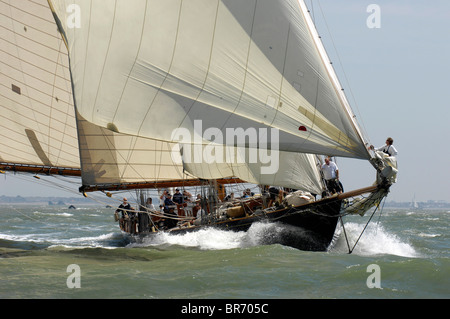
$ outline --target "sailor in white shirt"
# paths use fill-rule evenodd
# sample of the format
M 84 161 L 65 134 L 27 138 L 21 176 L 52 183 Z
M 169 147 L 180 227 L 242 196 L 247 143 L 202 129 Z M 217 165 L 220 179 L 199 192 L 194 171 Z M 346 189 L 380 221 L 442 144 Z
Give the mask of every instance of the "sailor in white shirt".
M 374 148 L 373 144 L 372 146 L 371 144 L 370 149 L 383 152 L 389 156 L 395 157 L 398 153 L 398 152 L 394 146 L 393 145 L 393 139 L 390 137 L 388 137 L 386 141 L 386 145 L 383 146 L 378 148 Z
M 334 162 L 331 161 L 329 157 L 325 157 L 325 162 L 322 166 L 322 169 L 324 177 L 325 178 L 328 190 L 333 194 L 342 192 L 342 188 L 340 187 L 339 180 L 339 170 L 337 166 Z

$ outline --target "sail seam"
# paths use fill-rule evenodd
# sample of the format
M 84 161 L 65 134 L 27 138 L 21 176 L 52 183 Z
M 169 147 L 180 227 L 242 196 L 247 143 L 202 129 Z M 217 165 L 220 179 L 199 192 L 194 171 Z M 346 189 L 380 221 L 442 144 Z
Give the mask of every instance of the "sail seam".
M 39 70 L 45 72 L 50 75 L 54 75 L 58 78 L 62 80 L 68 82 L 65 78 L 47 71 L 47 70 L 40 68 L 37 66 L 25 60 L 21 59 L 18 58 L 0 49 L 0 52 L 3 52 L 8 55 L 12 57 L 17 59 L 21 64 L 25 63 L 29 65 L 41 69 Z M 51 83 L 46 82 L 43 78 L 39 78 L 29 73 L 25 72 L 22 70 L 17 68 L 10 64 L 4 64 L 6 65 L 10 68 L 14 70 L 22 73 L 45 84 L 52 85 Z M 58 89 L 70 95 L 71 95 L 71 91 L 68 91 L 64 88 L 55 85 Z M 16 81 L 24 85 L 28 85 L 22 82 L 17 81 L 17 80 L 12 78 L 7 75 L 4 75 L 11 79 Z M 64 65 L 57 63 L 55 63 L 56 67 L 61 67 Z M 49 96 L 51 96 L 47 93 L 43 91 L 40 91 L 41 92 Z M 36 90 L 39 91 L 39 90 L 37 88 Z
M 291 29 L 291 23 L 289 23 L 288 28 L 285 51 L 283 63 L 283 69 L 281 75 L 281 80 L 280 85 L 278 102 L 279 102 L 276 109 L 275 114 L 273 117 L 272 122 L 269 124 L 271 125 L 274 123 L 280 108 L 280 103 L 282 103 L 281 99 L 283 86 L 283 83 L 285 79 L 285 71 L 287 56 L 289 44 L 289 40 Z
M 50 112 L 48 120 L 48 139 L 50 139 L 51 135 L 51 121 L 53 120 L 53 116 L 55 109 L 53 106 L 55 102 L 55 99 L 51 99 L 50 110 Z M 52 96 L 55 96 L 56 82 L 56 75 L 58 68 L 58 67 L 55 63 L 55 70 L 53 74 Z M 57 155 L 55 155 L 56 159 L 55 158 L 56 162 L 58 162 L 61 154 L 62 148 L 62 143 L 58 141 L 56 141 L 60 143 L 59 146 L 59 150 Z M 66 127 L 65 125 L 67 122 L 68 115 L 66 111 L 65 116 L 65 118 L 63 131 L 62 133 L 64 137 L 65 135 Z M 59 47 L 57 60 L 60 58 L 61 46 L 62 41 L 59 43 Z M 48 141 L 47 152 L 49 155 L 50 153 L 50 141 Z
M 92 14 L 92 2 L 90 2 L 89 18 L 88 22 L 87 31 L 86 48 L 84 54 L 86 56 L 89 49 L 90 37 L 91 22 Z M 79 102 L 84 100 L 84 77 L 83 80 L 83 84 L 78 89 L 80 93 L 80 101 L 77 102 Z M 77 104 L 75 100 L 75 85 L 72 77 L 72 83 L 74 95 L 74 107 L 76 111 L 78 109 Z M 86 68 L 87 60 L 84 61 L 83 72 L 83 76 L 85 76 L 86 72 Z M 73 54 L 71 55 L 69 51 L 69 59 L 70 59 L 74 58 Z M 92 113 L 91 115 L 93 119 L 95 107 L 93 107 Z M 75 35 L 74 38 L 75 40 Z
M 35 124 L 43 125 L 46 127 L 47 125 L 43 122 L 36 120 L 36 118 L 23 114 L 22 117 L 28 120 L 34 121 L 37 123 Z M 30 111 L 30 113 L 34 109 L 30 107 L 20 103 L 15 103 L 15 104 L 23 107 Z M 18 110 L 15 108 L 9 108 L 5 105 L 2 105 L 3 108 L 7 110 L 12 112 L 16 112 Z M 26 97 L 29 101 L 30 100 L 43 104 L 41 103 L 43 102 L 35 100 L 26 95 L 22 94 L 22 96 Z M 2 94 L 0 94 L 0 96 L 12 102 L 16 102 L 9 97 Z M 59 120 L 55 119 L 53 120 L 56 122 L 61 124 L 65 123 Z M 18 121 L 14 121 L 10 119 L 11 122 L 18 124 L 20 124 L 20 122 Z M 44 116 L 47 114 L 40 112 L 36 112 L 36 113 Z M 75 126 L 68 126 L 71 128 L 75 129 Z M 55 131 L 60 131 L 56 129 L 55 129 Z
M 139 45 L 136 51 L 136 54 L 134 60 L 133 65 L 130 69 L 128 76 L 126 77 L 126 81 L 120 97 L 116 107 L 116 110 L 114 114 L 112 120 L 113 124 L 122 100 L 123 96 L 132 72 L 137 62 L 138 57 L 141 49 L 142 42 L 146 20 L 146 13 L 148 9 L 148 3 L 146 0 L 145 4 L 145 8 L 143 11 L 143 19 L 140 38 Z M 134 148 L 139 138 L 130 138 L 129 149 L 128 155 L 126 159 L 124 157 L 124 160 L 133 171 L 143 179 L 145 179 L 137 170 L 133 168 L 133 166 L 128 164 L 132 156 Z M 125 169 L 124 169 L 120 178 L 123 178 L 123 174 L 125 174 Z
M 12 146 L 10 142 L 12 140 L 11 136 L 7 136 L 2 134 L 1 136 L 3 137 L 5 141 L 10 141 L 7 143 L 0 143 L 3 145 L 10 151 L 14 150 L 20 152 L 34 156 L 34 154 Z M 62 148 L 62 152 L 67 156 L 72 156 L 72 154 L 66 150 L 69 148 L 72 149 L 76 149 L 76 147 L 73 147 L 73 145 L 69 143 L 64 140 L 62 143 L 65 146 Z M 19 144 L 25 146 L 30 146 L 27 144 L 23 143 L 18 140 L 14 140 L 14 144 Z M 50 140 L 56 140 L 54 141 L 61 142 L 51 136 L 50 136 Z M 22 136 L 24 134 L 21 132 L 14 132 Z M 26 160 L 30 160 L 27 157 L 23 159 Z M 48 154 L 52 154 L 49 150 Z M 17 123 L 15 124 L 19 124 L 21 123 Z M 64 159 L 67 160 L 67 158 Z M 50 141 L 48 142 L 51 143 Z
M 162 79 L 161 83 L 157 89 L 158 91 L 161 89 L 168 77 L 173 64 L 175 53 L 177 46 L 178 37 L 180 28 L 181 12 L 182 12 L 183 0 L 181 0 L 178 15 L 177 25 L 175 38 L 172 51 L 171 61 L 163 80 Z M 157 96 L 157 94 L 155 94 L 149 104 L 147 111 L 143 117 L 143 119 L 137 131 L 137 134 L 139 134 L 146 119 L 152 108 L 154 102 Z
M 2 74 L 6 77 L 10 79 L 16 83 L 18 83 L 22 85 L 22 87 L 25 87 L 30 88 L 47 96 L 51 98 L 55 97 L 51 94 L 48 94 L 48 92 L 40 90 L 39 88 L 32 86 L 29 84 L 25 83 L 25 82 L 5 74 Z M 20 70 L 9 65 L 7 66 L 14 70 L 22 73 L 22 74 L 41 82 L 51 86 L 51 84 L 40 80 L 42 80 L 28 73 L 24 72 Z M 56 87 L 64 93 L 67 93 L 68 95 L 72 95 L 70 91 L 66 91 L 62 88 L 58 87 Z M 67 104 L 71 104 L 70 103 L 63 100 L 59 100 Z M 10 89 L 10 87 L 6 86 L 6 87 Z M 23 94 L 24 96 L 24 92 L 20 92 Z
M 93 102 L 94 108 L 93 106 L 92 113 L 92 118 L 94 118 L 94 112 L 96 107 L 100 89 L 104 75 L 105 71 L 105 67 L 108 62 L 108 57 L 110 52 L 110 48 L 116 21 L 117 0 L 115 0 L 114 5 L 114 12 L 112 21 L 112 25 L 110 31 L 109 39 L 105 57 L 103 63 L 102 69 L 98 83 L 95 98 Z M 115 117 L 117 112 L 117 108 L 116 106 L 116 110 L 113 116 L 113 120 Z M 84 59 L 86 60 L 85 64 L 85 68 L 86 70 L 86 66 L 88 59 Z M 92 2 L 91 4 L 91 11 L 92 9 Z M 87 51 L 85 55 L 87 58 Z M 84 76 L 86 76 L 86 73 L 84 73 Z M 92 10 L 90 13 L 92 14 Z
M 215 38 L 217 23 L 219 8 L 220 1 L 221 0 L 217 1 L 216 12 L 215 16 L 213 29 L 210 49 L 208 63 L 207 69 L 204 77 L 202 86 L 197 88 L 199 89 L 198 93 L 196 97 L 192 98 L 192 102 L 191 105 L 187 111 L 185 116 L 181 122 L 182 124 L 186 118 L 187 117 L 189 112 L 197 101 L 204 90 L 209 74 L 210 70 L 213 51 L 215 40 Z
M 7 3 L 4 1 L 0 1 L 0 2 L 4 3 L 10 7 L 16 9 L 16 10 L 27 14 L 49 23 L 51 24 L 53 22 L 50 20 L 48 20 L 42 17 L 29 12 L 22 9 L 11 4 L 11 1 Z M 21 24 L 24 24 L 24 22 L 16 19 L 12 18 L 12 15 L 9 17 L 1 13 L 0 14 L 0 15 L 4 16 L 8 18 Z M 43 5 L 37 4 L 41 6 Z M 48 34 L 47 32 L 46 34 Z M 51 35 L 50 33 L 49 35 Z
M 247 76 L 249 72 L 248 67 L 250 56 L 251 47 L 252 41 L 252 37 L 254 29 L 254 24 L 255 22 L 257 5 L 258 1 L 256 0 L 255 3 L 253 11 L 252 22 L 250 31 L 249 38 L 247 53 L 245 67 L 245 71 L 242 83 L 242 86 L 240 94 L 237 103 L 236 101 L 236 105 L 234 108 L 230 113 L 228 117 L 224 122 L 224 124 L 221 129 L 223 129 L 228 121 L 231 117 L 236 111 L 240 104 L 243 96 L 244 94 L 244 89 L 246 84 Z
M 0 29 L 3 29 L 8 31 L 12 33 L 16 37 L 18 36 L 29 41 L 49 50 L 56 52 L 58 52 L 58 50 L 42 43 L 34 40 L 35 39 L 22 35 L 24 34 L 18 33 L 14 30 L 7 28 L 3 26 L 0 26 Z M 12 43 L 6 39 L 2 37 L 2 41 L 9 43 L 10 43 L 19 47 L 24 50 L 39 56 L 49 61 L 53 62 L 55 62 L 43 55 L 36 54 L 36 53 L 37 52 L 28 50 L 26 47 L 19 46 L 17 43 Z M 61 39 L 44 31 L 37 29 L 32 28 L 37 32 L 53 37 L 56 41 Z M 25 24 L 22 22 L 20 22 L 10 18 L 10 20 L 14 21 L 20 24 Z M 32 27 L 25 25 L 31 29 Z

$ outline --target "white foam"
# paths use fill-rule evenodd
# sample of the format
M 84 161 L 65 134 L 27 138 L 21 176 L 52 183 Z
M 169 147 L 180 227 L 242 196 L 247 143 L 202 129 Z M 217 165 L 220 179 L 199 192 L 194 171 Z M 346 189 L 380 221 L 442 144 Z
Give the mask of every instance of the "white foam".
M 33 237 L 33 235 L 14 235 L 4 234 L 0 234 L 0 239 L 2 239 L 10 241 L 18 241 L 27 242 L 34 242 L 38 243 L 40 242 L 44 242 L 44 240 L 42 239 L 38 239 Z
M 413 247 L 408 243 L 404 242 L 397 236 L 388 232 L 380 225 L 373 224 L 367 228 L 353 251 L 354 254 L 366 256 L 371 255 L 395 255 L 405 257 L 420 257 Z M 349 241 L 351 249 L 363 230 L 364 225 L 353 223 L 345 223 L 345 230 Z M 344 232 L 342 232 L 336 244 L 331 250 L 337 252 L 348 251 L 347 243 L 346 241 Z
M 153 236 L 145 237 L 137 243 L 133 243 L 128 246 L 133 247 L 171 245 L 176 245 L 188 247 L 193 247 L 206 250 L 215 250 L 230 249 L 242 247 L 243 239 L 247 234 L 244 232 L 236 232 L 221 230 L 213 228 L 206 228 L 197 231 L 180 234 L 173 234 L 165 232 L 159 233 Z
M 55 246 L 76 247 L 105 247 L 105 242 L 106 242 L 112 239 L 116 236 L 116 233 L 110 233 L 97 236 L 87 237 L 77 237 L 65 239 L 58 236 L 54 236 L 51 234 L 40 234 L 16 235 L 0 234 L 0 239 L 3 239 L 11 241 L 20 242 L 49 243 L 51 247 Z
M 432 238 L 439 237 L 442 235 L 440 234 L 431 234 L 423 233 L 419 233 L 418 236 L 425 238 Z
M 74 216 L 73 214 L 65 212 L 45 212 L 35 211 L 32 213 L 36 215 L 47 216 L 57 216 L 70 217 Z
M 128 245 L 130 247 L 139 247 L 173 245 L 196 248 L 204 250 L 220 250 L 227 249 L 242 248 L 260 245 L 262 241 L 268 234 L 275 235 L 284 227 L 275 223 L 254 223 L 247 232 L 241 231 L 237 232 L 233 231 L 222 230 L 215 228 L 205 228 L 197 231 L 180 234 L 176 234 L 164 232 L 142 238 Z
M 98 236 L 84 237 L 78 237 L 67 239 L 65 239 L 49 240 L 49 242 L 59 245 L 79 246 L 88 247 L 104 247 L 104 242 L 112 239 L 115 235 L 115 233 L 109 233 L 107 234 L 103 234 Z

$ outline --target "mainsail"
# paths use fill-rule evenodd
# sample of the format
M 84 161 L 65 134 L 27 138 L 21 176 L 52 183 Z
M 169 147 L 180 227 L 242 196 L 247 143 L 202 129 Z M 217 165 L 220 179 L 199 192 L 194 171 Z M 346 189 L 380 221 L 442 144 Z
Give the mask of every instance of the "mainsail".
M 319 193 L 322 188 L 315 154 L 321 154 L 369 159 L 370 155 L 303 2 L 294 0 L 259 0 L 239 1 L 223 0 L 161 1 L 141 0 L 127 1 L 53 0 L 23 1 L 2 4 L 5 49 L 2 53 L 2 95 L 8 99 L 0 105 L 6 120 L 1 122 L 2 134 L 6 137 L 12 126 L 15 133 L 11 140 L 18 152 L 0 151 L 1 163 L 23 163 L 46 167 L 69 167 L 81 172 L 83 189 L 107 189 L 130 183 L 135 186 L 160 186 L 159 182 L 204 179 L 231 179 L 259 184 L 291 187 Z M 235 139 L 226 139 L 229 129 L 247 131 L 251 128 L 256 132 L 256 140 L 246 139 L 238 145 Z M 214 160 L 186 161 L 187 152 L 213 155 Z M 192 140 L 180 140 L 175 133 L 186 129 Z M 276 161 L 276 170 L 267 172 L 268 160 Z M 217 153 L 235 155 L 222 160 L 218 160 Z M 199 132 L 195 124 L 200 121 L 204 130 Z M 267 139 L 275 129 L 277 139 Z M 256 158 L 250 158 L 252 150 L 259 152 Z M 215 128 L 214 134 L 206 134 L 206 129 Z
M 280 150 L 363 158 L 368 159 L 369 155 L 356 127 L 321 45 L 311 24 L 303 1 L 290 0 L 228 1 L 150 1 L 144 0 L 126 1 L 52 0 L 53 7 L 68 44 L 77 110 L 86 120 L 103 127 L 113 126 L 123 133 L 148 137 L 171 142 L 173 130 L 182 127 L 193 131 L 193 120 L 202 120 L 204 127 L 216 127 L 220 129 L 242 127 L 276 128 L 280 130 Z M 76 17 L 67 8 L 75 3 L 80 14 Z M 79 19 L 79 25 L 68 27 L 66 20 Z

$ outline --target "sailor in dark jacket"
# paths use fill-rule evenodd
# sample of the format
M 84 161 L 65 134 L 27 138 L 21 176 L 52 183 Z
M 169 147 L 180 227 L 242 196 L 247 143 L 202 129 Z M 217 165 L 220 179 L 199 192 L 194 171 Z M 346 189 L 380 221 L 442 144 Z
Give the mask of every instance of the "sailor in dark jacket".
M 118 210 L 117 208 L 116 212 L 121 212 L 122 214 L 122 218 L 125 218 L 125 216 L 132 216 L 131 209 L 132 209 L 130 204 L 127 202 L 127 198 L 123 198 L 123 203 L 119 205 Z

